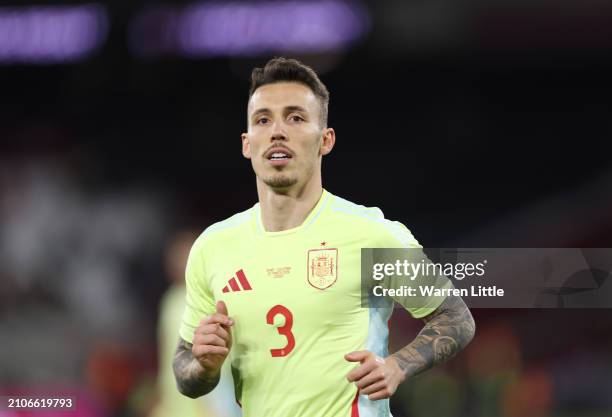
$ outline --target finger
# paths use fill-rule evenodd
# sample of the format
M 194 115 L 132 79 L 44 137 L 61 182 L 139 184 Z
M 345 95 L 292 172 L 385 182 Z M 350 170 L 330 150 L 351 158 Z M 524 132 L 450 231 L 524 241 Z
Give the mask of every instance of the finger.
M 194 345 L 192 352 L 193 356 L 197 358 L 201 358 L 206 356 L 215 354 L 225 356 L 229 353 L 229 349 L 226 347 L 211 345 Z
M 199 334 L 203 335 L 210 334 L 215 334 L 227 341 L 231 340 L 230 339 L 230 332 L 223 326 L 217 323 L 209 324 L 197 327 L 195 334 Z
M 378 369 L 374 370 L 355 382 L 355 383 L 360 390 L 364 388 L 379 381 L 384 380 L 384 373 Z
M 367 350 L 363 350 L 361 351 L 357 351 L 351 352 L 345 355 L 345 360 L 349 361 L 350 362 L 361 362 L 365 360 L 370 356 L 372 355 L 372 352 L 371 352 Z
M 215 313 L 209 316 L 208 316 L 199 323 L 206 325 L 207 324 L 218 323 L 228 327 L 234 324 L 234 320 L 225 315 L 219 313 Z
M 218 323 L 227 326 L 231 326 L 233 323 L 233 319 L 229 318 L 228 316 L 220 314 L 221 313 L 214 313 L 211 315 L 206 317 L 202 320 L 201 320 L 200 324 L 205 324 Z
M 222 301 L 221 300 L 216 302 L 216 312 L 223 315 L 228 316 L 228 312 L 226 304 Z
M 376 365 L 376 361 L 366 361 L 361 365 L 351 371 L 347 376 L 347 380 L 350 382 L 354 382 L 359 380 L 369 373 L 374 369 Z
M 219 346 L 228 347 L 227 342 L 217 335 L 215 334 L 209 334 L 205 335 L 197 335 L 194 339 L 194 345 L 212 345 Z
M 372 400 L 372 401 L 384 399 L 388 398 L 393 394 L 387 389 L 389 388 L 384 388 L 382 389 L 369 395 L 368 394 L 368 399 Z
M 360 394 L 367 395 L 373 394 L 386 388 L 387 384 L 387 382 L 383 380 L 372 384 L 362 389 L 360 389 Z

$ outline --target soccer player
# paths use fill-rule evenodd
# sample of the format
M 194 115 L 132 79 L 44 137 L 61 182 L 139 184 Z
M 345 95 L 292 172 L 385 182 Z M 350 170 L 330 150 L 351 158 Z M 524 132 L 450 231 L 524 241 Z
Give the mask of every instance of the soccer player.
M 194 398 L 210 392 L 218 382 L 221 367 L 225 360 L 230 360 L 237 399 L 242 406 L 244 417 L 389 417 L 389 399 L 402 381 L 445 361 L 467 345 L 473 336 L 475 327 L 471 314 L 460 297 L 432 298 L 418 308 L 404 307 L 412 316 L 424 320 L 425 326 L 412 343 L 390 356 L 387 350 L 388 324 L 394 301 L 382 308 L 363 308 L 361 304 L 360 248 L 421 248 L 407 228 L 400 223 L 386 220 L 379 209 L 360 206 L 323 190 L 321 172 L 322 157 L 331 152 L 335 142 L 335 131 L 327 126 L 329 93 L 314 71 L 296 60 L 276 58 L 253 70 L 247 111 L 248 129 L 242 136 L 242 155 L 251 161 L 255 174 L 259 202 L 249 209 L 207 228 L 195 242 L 190 252 L 186 273 L 187 289 L 186 306 L 179 332 L 180 338 L 173 365 L 178 387 L 183 394 Z

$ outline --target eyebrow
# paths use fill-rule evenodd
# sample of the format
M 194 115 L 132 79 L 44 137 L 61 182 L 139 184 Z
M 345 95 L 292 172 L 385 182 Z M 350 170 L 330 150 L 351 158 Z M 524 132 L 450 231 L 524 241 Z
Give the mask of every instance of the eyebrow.
M 291 105 L 293 106 L 287 106 L 283 108 L 283 113 L 288 113 L 296 111 L 304 113 L 308 113 L 308 111 L 303 107 L 295 105 Z M 261 114 L 272 113 L 272 111 L 268 108 L 260 108 L 255 111 L 251 116 L 251 118 L 255 117 Z

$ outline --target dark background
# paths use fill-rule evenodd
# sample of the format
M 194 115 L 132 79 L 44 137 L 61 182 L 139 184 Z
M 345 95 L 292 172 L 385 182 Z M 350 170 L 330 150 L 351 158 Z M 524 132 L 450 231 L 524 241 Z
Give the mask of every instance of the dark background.
M 425 247 L 612 247 L 611 82 L 612 60 L 612 4 L 602 1 L 433 1 L 365 2 L 360 7 L 368 17 L 369 29 L 355 42 L 342 48 L 309 52 L 272 50 L 256 56 L 184 56 L 174 50 L 142 57 L 130 45 L 132 22 L 142 11 L 163 3 L 107 1 L 108 34 L 98 49 L 77 61 L 53 63 L 0 61 L 0 260 L 0 388 L 91 385 L 91 391 L 106 399 L 105 415 L 146 415 L 146 401 L 133 400 L 156 372 L 155 325 L 159 300 L 166 286 L 162 259 L 167 242 L 180 230 L 198 231 L 256 203 L 254 178 L 249 162 L 241 157 L 239 136 L 245 128 L 249 70 L 276 55 L 294 56 L 317 69 L 331 92 L 329 125 L 337 131 L 337 145 L 323 163 L 324 186 L 331 192 L 361 204 L 380 207 L 388 218 L 402 221 Z M 396 416 L 603 416 L 612 414 L 611 310 L 476 310 L 477 337 L 467 351 L 447 366 L 404 385 L 393 404 Z M 128 376 L 120 382 L 92 381 L 91 368 L 110 342 Z M 406 344 L 419 325 L 396 314 L 394 345 Z M 13 2 L 0 7 L 26 7 L 43 3 Z M 40 338 L 51 341 L 52 348 L 35 342 Z M 173 2 L 174 10 L 192 3 Z

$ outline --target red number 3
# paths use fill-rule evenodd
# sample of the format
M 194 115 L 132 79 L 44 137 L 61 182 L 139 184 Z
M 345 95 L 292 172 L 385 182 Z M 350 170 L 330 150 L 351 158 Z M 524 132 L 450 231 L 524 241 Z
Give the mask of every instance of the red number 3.
M 287 343 L 283 348 L 277 349 L 270 349 L 272 357 L 283 357 L 288 355 L 295 348 L 295 339 L 293 334 L 291 331 L 293 323 L 293 316 L 290 310 L 282 305 L 276 305 L 268 311 L 266 318 L 268 324 L 273 325 L 274 321 L 274 317 L 280 314 L 285 317 L 285 324 L 282 326 L 277 328 L 278 333 L 286 337 L 287 339 Z

